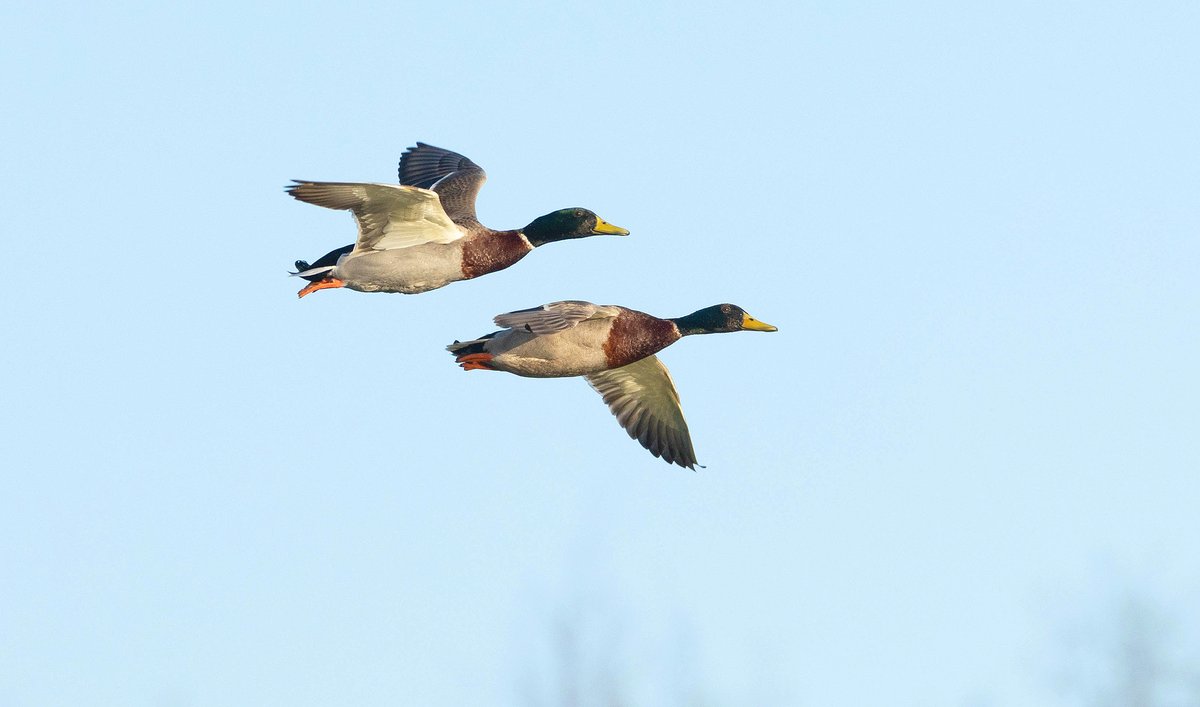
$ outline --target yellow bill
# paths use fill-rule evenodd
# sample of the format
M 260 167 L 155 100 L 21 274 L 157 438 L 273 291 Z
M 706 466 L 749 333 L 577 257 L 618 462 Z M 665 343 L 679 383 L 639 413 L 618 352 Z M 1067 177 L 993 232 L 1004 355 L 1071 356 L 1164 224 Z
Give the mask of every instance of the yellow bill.
M 617 235 L 626 236 L 630 234 L 628 230 L 609 223 L 602 219 L 597 217 L 592 233 L 596 235 Z
M 742 326 L 744 330 L 771 332 L 779 331 L 777 327 L 758 320 L 746 313 L 743 314 Z

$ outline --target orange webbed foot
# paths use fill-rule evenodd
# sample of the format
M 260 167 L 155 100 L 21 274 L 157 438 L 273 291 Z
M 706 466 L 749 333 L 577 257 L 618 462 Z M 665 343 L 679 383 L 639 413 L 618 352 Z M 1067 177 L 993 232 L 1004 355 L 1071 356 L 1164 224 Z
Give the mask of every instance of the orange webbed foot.
M 471 354 L 466 354 L 456 357 L 456 362 L 458 362 L 464 370 L 495 370 L 488 364 L 495 356 L 489 353 L 473 353 Z
M 308 284 L 298 292 L 298 297 L 301 298 L 313 292 L 324 289 L 335 288 L 340 288 L 345 286 L 345 282 L 335 278 L 329 278 L 317 281 Z

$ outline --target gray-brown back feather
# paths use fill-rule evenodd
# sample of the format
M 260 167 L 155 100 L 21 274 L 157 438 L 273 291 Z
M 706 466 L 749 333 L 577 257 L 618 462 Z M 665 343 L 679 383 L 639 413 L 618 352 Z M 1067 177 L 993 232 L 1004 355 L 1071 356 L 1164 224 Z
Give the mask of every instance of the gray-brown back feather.
M 523 329 L 536 335 L 552 334 L 572 328 L 584 321 L 595 318 L 615 318 L 622 311 L 618 307 L 597 305 L 584 301 L 559 301 L 538 307 L 501 314 L 493 318 L 496 325 L 513 329 Z

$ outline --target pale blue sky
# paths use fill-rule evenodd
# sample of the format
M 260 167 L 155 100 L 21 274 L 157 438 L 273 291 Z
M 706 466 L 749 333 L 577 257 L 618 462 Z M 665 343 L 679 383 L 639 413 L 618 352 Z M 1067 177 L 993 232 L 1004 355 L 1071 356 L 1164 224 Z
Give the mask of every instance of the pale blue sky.
M 9 261 L 3 317 L 0 528 L 0 705 L 527 705 L 552 689 L 554 627 L 574 616 L 584 649 L 609 661 L 633 704 L 686 704 L 678 694 L 702 695 L 706 705 L 1070 705 L 1046 684 L 1061 627 L 1103 611 L 1127 587 L 1170 608 L 1186 643 L 1196 639 L 1200 608 L 1200 408 L 1200 7 L 1193 3 L 649 3 L 539 4 L 37 3 L 0 8 L 3 233 Z M 508 271 L 415 297 L 329 291 L 297 301 L 287 267 L 352 240 L 351 218 L 287 198 L 289 178 L 391 182 L 402 149 L 419 139 L 463 152 L 489 171 L 478 209 L 486 224 L 513 228 L 558 207 L 587 206 L 634 235 L 549 245 Z M 630 441 L 584 382 L 461 372 L 441 347 L 490 330 L 493 314 L 563 298 L 622 304 L 669 317 L 730 300 L 781 331 L 698 337 L 666 351 L 705 471 L 670 468 Z

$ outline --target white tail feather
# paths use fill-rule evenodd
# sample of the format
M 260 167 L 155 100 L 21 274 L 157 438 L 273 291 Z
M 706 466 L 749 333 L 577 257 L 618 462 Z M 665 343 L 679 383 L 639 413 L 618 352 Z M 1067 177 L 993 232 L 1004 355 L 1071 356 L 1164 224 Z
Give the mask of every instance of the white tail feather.
M 292 272 L 288 274 L 291 276 L 299 276 L 304 277 L 318 275 L 331 271 L 335 266 L 324 266 L 322 267 L 310 268 L 306 270 L 298 272 Z
M 447 346 L 446 349 L 452 353 L 457 353 L 462 350 L 470 347 L 474 345 L 488 341 L 489 338 L 478 339 L 465 341 L 457 341 Z

